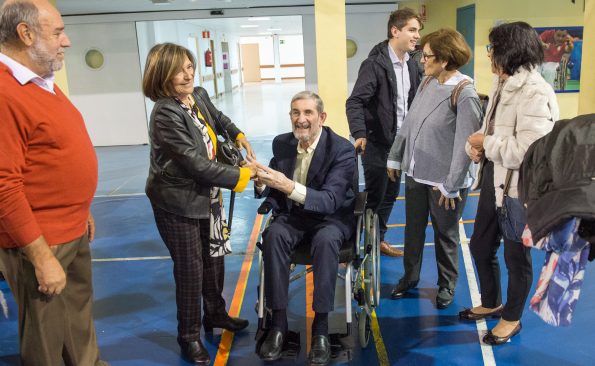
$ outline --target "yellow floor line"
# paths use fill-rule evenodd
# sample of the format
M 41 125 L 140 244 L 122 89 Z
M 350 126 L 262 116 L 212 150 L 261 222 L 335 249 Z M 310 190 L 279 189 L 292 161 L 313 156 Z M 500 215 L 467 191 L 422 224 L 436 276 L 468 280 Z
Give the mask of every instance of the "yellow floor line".
M 230 317 L 239 317 L 250 271 L 252 265 L 255 246 L 263 218 L 259 213 L 256 217 L 243 262 L 232 301 L 230 306 L 229 313 Z M 222 334 L 217 354 L 213 365 L 218 366 L 225 366 L 228 360 L 231 347 L 233 341 L 234 333 L 224 330 Z
M 375 311 L 372 311 L 371 318 L 371 324 L 372 332 L 374 339 L 378 360 L 378 365 L 382 366 L 386 366 L 390 365 L 388 356 L 383 340 L 380 330 L 379 323 Z

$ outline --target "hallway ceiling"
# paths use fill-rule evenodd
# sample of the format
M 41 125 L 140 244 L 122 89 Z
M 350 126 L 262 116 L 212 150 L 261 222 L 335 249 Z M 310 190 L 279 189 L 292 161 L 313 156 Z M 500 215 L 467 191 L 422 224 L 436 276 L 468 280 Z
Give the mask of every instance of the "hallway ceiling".
M 141 12 L 187 10 L 233 9 L 252 8 L 273 7 L 310 6 L 314 4 L 314 0 L 168 0 L 172 2 L 167 3 L 167 0 L 152 0 L 156 2 L 166 2 L 165 5 L 154 4 L 151 0 L 57 0 L 57 7 L 63 15 L 103 14 L 108 13 L 118 13 Z M 396 4 L 398 1 L 356 0 L 346 0 L 346 4 Z

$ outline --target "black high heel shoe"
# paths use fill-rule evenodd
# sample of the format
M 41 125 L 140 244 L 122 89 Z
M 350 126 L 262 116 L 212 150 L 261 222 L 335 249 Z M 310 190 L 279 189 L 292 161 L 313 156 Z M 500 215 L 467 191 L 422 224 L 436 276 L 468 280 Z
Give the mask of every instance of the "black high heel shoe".
M 210 357 L 208 352 L 200 340 L 188 342 L 184 341 L 178 340 L 181 350 L 182 357 L 186 360 L 196 365 L 208 365 L 210 362 Z
M 214 328 L 219 328 L 224 329 L 231 332 L 237 332 L 246 328 L 249 324 L 248 320 L 228 316 L 222 319 L 212 321 L 207 318 L 203 318 L 202 324 L 205 332 L 212 332 Z

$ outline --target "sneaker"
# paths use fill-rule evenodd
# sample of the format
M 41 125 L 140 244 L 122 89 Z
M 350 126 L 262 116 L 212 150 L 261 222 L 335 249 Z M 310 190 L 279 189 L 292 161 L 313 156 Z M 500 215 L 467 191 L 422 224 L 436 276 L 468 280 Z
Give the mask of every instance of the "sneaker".
M 447 288 L 443 287 L 439 287 L 438 293 L 436 297 L 436 305 L 438 309 L 444 309 L 448 307 L 453 301 L 454 297 L 454 290 Z

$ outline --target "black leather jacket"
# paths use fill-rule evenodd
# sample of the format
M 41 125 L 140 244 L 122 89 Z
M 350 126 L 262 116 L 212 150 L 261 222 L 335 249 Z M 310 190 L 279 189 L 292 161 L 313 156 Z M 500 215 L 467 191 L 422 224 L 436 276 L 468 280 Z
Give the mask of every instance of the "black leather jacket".
M 527 207 L 527 222 L 531 231 L 534 243 L 545 236 L 557 225 L 573 217 L 579 217 L 586 220 L 595 220 L 595 113 L 576 117 L 570 120 L 561 120 L 555 123 L 553 130 L 547 135 L 534 142 L 527 151 L 520 169 L 519 186 L 519 198 Z
M 200 131 L 188 114 L 174 98 L 168 97 L 157 100 L 151 115 L 149 129 L 150 149 L 150 166 L 145 191 L 151 203 L 168 212 L 191 218 L 209 218 L 210 190 L 213 186 L 231 189 L 238 183 L 240 172 L 239 168 L 208 159 L 207 151 Z M 206 90 L 200 87 L 196 87 L 193 94 L 199 109 L 216 134 L 220 136 L 222 127 L 226 130 L 231 138 L 235 140 L 240 131 L 229 119 L 212 104 Z

